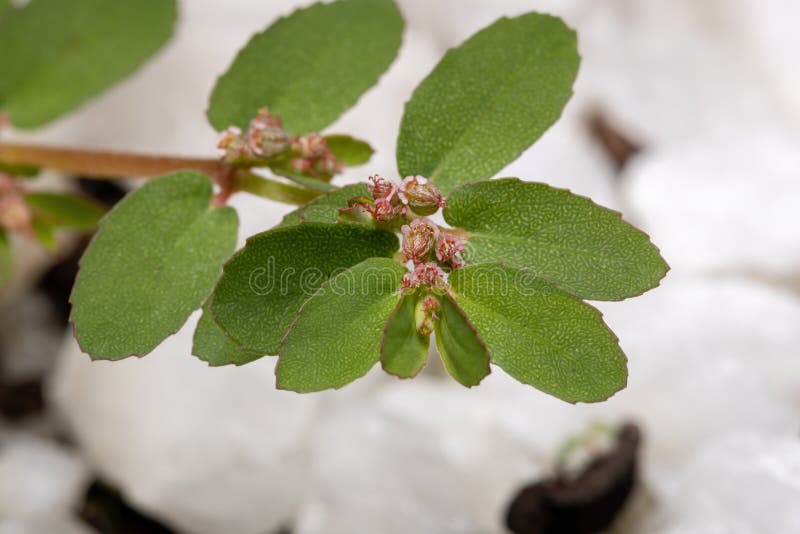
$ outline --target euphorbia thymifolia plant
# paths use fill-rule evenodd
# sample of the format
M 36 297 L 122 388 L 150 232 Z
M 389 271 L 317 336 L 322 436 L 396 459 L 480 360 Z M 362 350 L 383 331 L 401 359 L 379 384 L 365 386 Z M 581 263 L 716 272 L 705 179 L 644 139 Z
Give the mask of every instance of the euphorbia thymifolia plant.
M 397 174 L 382 177 L 365 169 L 364 182 L 338 187 L 331 180 L 347 166 L 367 164 L 373 149 L 351 136 L 320 134 L 375 83 L 394 58 L 401 43 L 403 20 L 392 0 L 341 0 L 297 10 L 252 38 L 217 82 L 206 114 L 220 135 L 218 159 L 163 158 L 8 144 L 1 145 L 0 214 L 4 255 L 9 231 L 42 236 L 55 227 L 95 222 L 97 207 L 73 197 L 28 193 L 19 175 L 38 166 L 107 177 L 143 176 L 153 178 L 106 214 L 83 257 L 72 297 L 72 321 L 79 346 L 96 361 L 145 355 L 184 324 L 194 310 L 203 309 L 194 337 L 194 354 L 212 365 L 243 365 L 268 355 L 277 355 L 277 387 L 303 393 L 341 387 L 368 373 L 379 361 L 384 370 L 403 379 L 415 376 L 426 364 L 432 334 L 447 372 L 464 386 L 476 386 L 496 364 L 518 380 L 569 402 L 604 400 L 627 384 L 626 358 L 598 311 L 583 300 L 624 300 L 656 286 L 669 268 L 646 236 L 613 212 L 569 191 L 515 178 L 490 179 L 534 142 L 556 121 L 570 98 L 579 63 L 575 34 L 557 17 L 534 13 L 498 20 L 446 54 L 407 101 L 397 141 Z M 176 9 L 170 1 L 32 0 L 25 8 L 4 10 L 0 24 L 0 106 L 16 127 L 36 127 L 64 113 L 128 73 L 168 39 Z M 253 236 L 234 254 L 239 220 L 227 199 L 242 192 L 300 205 L 276 227 Z

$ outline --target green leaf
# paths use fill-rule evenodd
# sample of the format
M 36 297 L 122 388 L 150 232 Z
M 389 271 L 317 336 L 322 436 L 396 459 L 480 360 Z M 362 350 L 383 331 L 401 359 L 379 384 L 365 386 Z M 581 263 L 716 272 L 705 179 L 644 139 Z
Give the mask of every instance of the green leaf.
M 366 142 L 354 138 L 346 135 L 329 135 L 325 137 L 329 148 L 338 161 L 349 167 L 357 166 L 365 164 L 370 160 L 374 152 L 373 148 Z
M 251 172 L 240 172 L 235 173 L 233 180 L 234 189 L 238 191 L 244 191 L 254 195 L 284 203 L 298 205 L 303 205 L 321 195 L 321 192 L 295 186 L 295 185 L 282 183 L 278 181 L 264 178 Z
M 416 308 L 420 298 L 415 294 L 413 295 L 404 295 L 391 314 L 385 325 L 380 345 L 380 357 L 383 369 L 387 372 L 401 378 L 410 378 L 416 376 L 426 364 L 429 350 L 429 336 L 420 335 L 417 331 L 416 322 Z
M 0 108 L 8 113 L 13 124 L 20 128 L 33 128 L 41 126 L 76 107 L 131 74 L 159 49 L 171 36 L 176 18 L 177 8 L 174 0 L 33 0 L 23 8 L 14 10 L 0 21 Z
M 0 228 L 0 289 L 8 282 L 12 274 L 14 265 L 13 254 L 9 237 L 6 231 Z
M 435 324 L 435 337 L 438 350 L 444 365 L 450 375 L 464 386 L 471 387 L 479 384 L 483 378 L 490 373 L 490 358 L 486 346 L 465 314 L 449 296 L 445 296 L 440 299 L 441 306 L 440 319 Z
M 557 121 L 570 97 L 580 61 L 577 49 L 575 33 L 558 18 L 534 12 L 514 18 L 503 18 L 477 33 L 459 47 L 449 51 L 426 79 L 419 85 L 405 109 L 398 140 L 397 157 L 400 176 L 423 175 L 433 180 L 445 194 L 458 184 L 478 179 L 490 178 L 515 159 Z
M 590 199 L 539 183 L 524 182 L 513 178 L 465 184 L 450 195 L 444 217 L 449 224 L 467 230 L 470 234 L 464 257 L 467 263 L 499 261 L 521 268 L 526 268 L 579 297 L 595 300 L 619 300 L 640 294 L 657 285 L 669 268 L 646 234 L 623 221 L 619 213 L 596 205 Z
M 344 111 L 353 106 L 361 95 L 374 84 L 394 59 L 401 42 L 403 23 L 400 13 L 391 0 L 339 0 L 326 4 L 315 4 L 278 20 L 262 33 L 255 35 L 239 53 L 225 74 L 220 77 L 212 94 L 207 115 L 211 124 L 219 131 L 233 124 L 244 128 L 261 107 L 268 106 L 271 112 L 280 116 L 288 132 L 299 134 L 320 131 L 337 119 Z
M 32 165 L 24 165 L 5 163 L 0 160 L 0 172 L 9 175 L 19 178 L 31 178 L 37 176 L 40 172 L 40 168 Z
M 310 392 L 333 388 L 338 389 L 363 376 L 378 362 L 383 327 L 400 298 L 399 288 L 402 276 L 406 269 L 391 259 L 373 258 L 337 275 L 324 284 L 314 296 L 303 306 L 282 344 L 276 369 L 277 388 L 303 392 Z
M 35 215 L 43 219 L 54 226 L 81 229 L 90 229 L 97 225 L 105 212 L 104 207 L 90 200 L 78 195 L 70 194 L 44 193 L 30 193 L 25 196 L 25 201 Z
M 203 312 L 194 334 L 192 354 L 206 362 L 212 367 L 228 365 L 244 365 L 260 358 L 264 355 L 243 350 L 235 344 L 215 322 L 207 304 L 203 308 Z
M 306 222 L 334 223 L 340 220 L 339 210 L 347 208 L 349 198 L 368 196 L 369 193 L 364 182 L 345 186 L 327 194 L 320 196 L 286 215 L 278 227 L 290 226 Z
M 333 191 L 337 189 L 337 187 L 324 181 L 295 171 L 286 167 L 273 166 L 269 168 L 277 175 L 281 176 L 298 184 L 307 188 L 323 193 Z
M 96 359 L 116 359 L 149 353 L 165 338 L 178 330 L 194 310 L 198 309 L 210 293 L 225 261 L 235 248 L 238 223 L 236 212 L 231 208 L 211 208 L 212 184 L 206 176 L 193 172 L 178 172 L 152 181 L 127 196 L 103 220 L 98 231 L 81 260 L 80 268 L 71 299 L 73 306 L 71 320 L 74 324 L 76 337 L 83 350 Z
M 371 229 L 363 225 L 343 223 L 331 224 L 304 223 L 299 225 L 276 229 L 248 238 L 247 245 L 226 263 L 223 274 L 214 291 L 211 308 L 217 322 L 234 341 L 247 351 L 276 355 L 282 339 L 298 310 L 330 276 L 372 257 L 390 257 L 398 250 L 397 237 L 389 231 Z
M 58 250 L 58 244 L 55 237 L 55 227 L 48 222 L 40 218 L 37 217 L 32 220 L 31 225 L 34 236 L 39 243 L 51 251 L 54 252 Z
M 499 264 L 481 264 L 452 271 L 449 280 L 455 300 L 471 321 L 490 352 L 492 361 L 517 380 L 568 402 L 594 402 L 604 400 L 625 387 L 627 379 L 626 358 L 618 345 L 616 337 L 602 321 L 602 315 L 594 308 L 532 273 Z

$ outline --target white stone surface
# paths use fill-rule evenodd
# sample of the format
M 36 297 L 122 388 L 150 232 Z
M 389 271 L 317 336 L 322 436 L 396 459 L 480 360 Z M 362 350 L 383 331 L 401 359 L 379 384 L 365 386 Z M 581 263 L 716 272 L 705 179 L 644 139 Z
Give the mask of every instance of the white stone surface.
M 674 269 L 708 272 L 735 272 L 754 273 L 764 277 L 796 277 L 800 269 L 800 242 L 797 238 L 797 230 L 800 226 L 800 188 L 797 183 L 800 172 L 800 128 L 794 130 L 764 129 L 730 133 L 684 144 L 675 144 L 652 150 L 635 161 L 624 177 L 625 197 L 633 217 L 661 248 Z
M 87 488 L 89 473 L 86 463 L 73 453 L 53 443 L 30 435 L 0 431 L 0 519 L 35 520 L 60 515 L 65 517 L 75 509 Z M 0 520 L 0 533 L 4 531 Z

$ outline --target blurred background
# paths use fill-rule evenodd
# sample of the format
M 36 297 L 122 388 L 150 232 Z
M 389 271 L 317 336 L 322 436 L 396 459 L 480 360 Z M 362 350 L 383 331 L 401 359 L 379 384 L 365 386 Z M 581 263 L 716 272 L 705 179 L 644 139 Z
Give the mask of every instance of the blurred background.
M 361 181 L 374 172 L 395 178 L 394 149 L 403 103 L 444 52 L 498 17 L 536 10 L 559 14 L 578 31 L 583 62 L 573 98 L 562 120 L 502 173 L 571 189 L 619 211 L 650 234 L 673 269 L 660 287 L 635 300 L 599 305 L 629 358 L 629 387 L 603 404 L 571 406 L 513 381 L 498 368 L 478 387 L 468 391 L 447 377 L 434 357 L 420 378 L 403 382 L 377 371 L 341 391 L 303 396 L 275 390 L 272 357 L 238 368 L 212 369 L 189 354 L 197 316 L 147 358 L 93 363 L 79 351 L 66 327 L 67 299 L 80 239 L 67 240 L 59 257 L 28 242 L 17 242 L 17 276 L 0 296 L 0 534 L 131 533 L 341 534 L 368 533 L 472 534 L 516 532 L 720 533 L 800 533 L 800 63 L 800 4 L 795 0 L 397 0 L 408 23 L 400 55 L 381 82 L 328 131 L 356 134 L 378 149 L 369 167 L 350 169 L 338 183 Z M 129 79 L 55 124 L 34 133 L 10 132 L 8 139 L 76 146 L 204 156 L 213 155 L 216 135 L 203 115 L 214 82 L 249 36 L 306 1 L 184 0 L 177 35 L 158 56 Z M 237 195 L 243 238 L 276 224 L 291 207 Z M 122 192 L 113 187 L 83 183 L 97 197 L 112 204 Z M 43 180 L 66 188 L 75 184 L 51 173 Z

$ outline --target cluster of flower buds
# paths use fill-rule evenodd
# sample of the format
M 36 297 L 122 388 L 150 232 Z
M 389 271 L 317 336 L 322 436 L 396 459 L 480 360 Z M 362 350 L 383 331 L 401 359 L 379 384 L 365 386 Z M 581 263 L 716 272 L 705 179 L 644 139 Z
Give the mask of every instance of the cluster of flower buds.
M 439 237 L 437 242 L 435 251 L 436 257 L 439 261 L 445 264 L 449 264 L 452 269 L 458 269 L 465 265 L 461 255 L 464 250 L 464 243 L 460 238 L 452 234 L 442 233 Z
M 32 225 L 32 216 L 31 211 L 24 199 L 22 193 L 13 179 L 7 175 L 0 174 L 0 229 L 4 229 L 18 232 L 28 235 L 32 234 L 31 223 Z
M 342 171 L 344 167 L 335 157 L 328 147 L 327 140 L 322 136 L 313 133 L 302 137 L 298 137 L 293 139 L 290 146 L 293 158 L 291 159 L 290 164 L 294 169 L 302 173 L 313 176 L 324 175 L 330 176 Z
M 407 177 L 398 185 L 378 175 L 369 177 L 368 189 L 373 198 L 371 202 L 360 202 L 361 206 L 377 220 L 383 222 L 406 216 L 409 211 L 419 215 L 429 215 L 446 206 L 445 200 L 437 187 L 421 176 Z
M 421 335 L 426 336 L 431 334 L 434 329 L 434 321 L 439 319 L 438 313 L 441 309 L 441 304 L 435 296 L 428 295 L 419 303 L 415 314 L 417 332 Z
M 440 208 L 446 207 L 446 202 L 439 189 L 425 178 L 421 176 L 412 176 L 404 179 L 398 190 L 398 195 L 403 204 L 408 206 L 415 214 L 426 216 L 434 213 Z
M 395 184 L 378 175 L 374 175 L 369 178 L 367 188 L 373 198 L 373 203 L 365 202 L 361 204 L 364 209 L 372 215 L 375 220 L 382 222 L 389 221 L 399 217 L 405 217 L 407 213 L 407 208 L 401 201 L 397 194 L 398 186 Z
M 441 267 L 435 262 L 419 263 L 412 272 L 408 272 L 403 275 L 401 283 L 401 290 L 406 291 L 411 291 L 421 287 L 433 290 L 443 291 L 446 287 L 445 274 Z
M 284 155 L 289 158 L 289 166 L 296 171 L 313 176 L 325 175 L 330 176 L 343 170 L 343 165 L 338 161 L 330 150 L 326 138 L 314 133 L 299 137 L 291 137 L 285 130 L 280 117 L 271 114 L 267 108 L 262 108 L 250 123 L 246 133 L 236 126 L 231 126 L 222 133 L 217 144 L 224 162 L 234 165 L 256 164 L 261 161 Z

